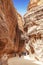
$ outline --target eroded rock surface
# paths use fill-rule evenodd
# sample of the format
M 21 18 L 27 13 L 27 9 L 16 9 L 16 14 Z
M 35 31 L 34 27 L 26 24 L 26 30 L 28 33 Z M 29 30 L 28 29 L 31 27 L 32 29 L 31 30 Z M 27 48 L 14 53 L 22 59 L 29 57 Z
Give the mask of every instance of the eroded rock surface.
M 26 44 L 26 48 L 30 54 L 30 57 L 32 55 L 35 56 L 36 59 L 42 61 L 43 62 L 43 4 L 41 4 L 41 5 L 39 4 L 39 5 L 37 5 L 38 3 L 41 2 L 41 0 L 32 0 L 30 2 L 31 5 L 29 5 L 29 7 L 28 7 L 29 9 L 28 9 L 27 13 L 24 15 L 25 25 L 24 28 L 28 37 L 27 44 Z M 40 1 L 38 2 L 38 1 Z M 35 4 L 36 3 L 36 4 Z M 33 6 L 32 5 L 33 5 Z M 32 7 L 31 7 L 32 6 Z M 29 8 L 30 7 L 30 8 Z
M 23 21 L 21 15 L 16 10 L 13 5 L 12 0 L 5 0 L 5 1 L 4 0 L 0 0 L 0 57 L 3 56 L 5 54 L 7 55 L 7 54 L 9 55 L 14 53 L 19 53 L 20 52 L 21 53 L 23 50 L 22 49 L 24 49 L 24 40 L 21 39 L 21 33 L 23 33 L 24 30 L 23 30 L 23 24 L 22 24 L 22 21 Z M 21 43 L 23 43 L 21 44 Z M 21 25 L 21 26 L 20 26 Z M 22 46 L 21 46 L 22 45 Z

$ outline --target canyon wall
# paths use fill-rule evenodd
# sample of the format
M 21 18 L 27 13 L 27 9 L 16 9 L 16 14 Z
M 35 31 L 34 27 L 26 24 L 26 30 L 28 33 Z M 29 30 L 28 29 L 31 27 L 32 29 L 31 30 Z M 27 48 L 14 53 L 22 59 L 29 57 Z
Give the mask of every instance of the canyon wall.
M 11 54 L 19 51 L 19 45 L 21 44 L 20 42 L 21 36 L 20 38 L 21 34 L 22 32 L 23 34 L 23 26 L 22 21 L 23 21 L 21 16 L 14 7 L 12 1 L 13 0 L 0 0 L 0 57 L 4 55 L 2 54 Z M 23 40 L 22 45 L 23 47 L 24 42 Z M 20 18 L 20 19 L 19 20 L 19 18 Z M 19 22 L 18 23 L 18 21 L 19 21 Z M 21 49 L 21 46 L 20 47 Z
M 25 30 L 28 37 L 26 48 L 30 54 L 30 56 L 33 55 L 32 58 L 34 55 L 34 57 L 43 62 L 43 4 L 38 4 L 40 2 L 41 3 L 41 0 L 30 0 L 30 3 L 27 9 L 28 9 L 25 15 L 24 14 L 24 19 L 25 23 L 24 28 L 28 30 L 27 31 Z M 28 46 L 28 47 L 27 48 L 27 46 Z

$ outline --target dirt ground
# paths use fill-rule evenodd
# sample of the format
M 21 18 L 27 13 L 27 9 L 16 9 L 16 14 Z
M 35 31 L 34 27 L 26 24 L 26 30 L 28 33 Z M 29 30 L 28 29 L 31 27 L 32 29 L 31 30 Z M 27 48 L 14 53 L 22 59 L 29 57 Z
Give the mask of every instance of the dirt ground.
M 31 59 L 31 61 L 27 56 L 27 60 L 25 56 L 25 59 L 24 57 L 18 58 L 20 57 L 12 57 L 14 58 L 10 58 L 8 61 L 8 65 L 41 65 L 43 65 L 38 63 L 36 64 L 35 61 Z

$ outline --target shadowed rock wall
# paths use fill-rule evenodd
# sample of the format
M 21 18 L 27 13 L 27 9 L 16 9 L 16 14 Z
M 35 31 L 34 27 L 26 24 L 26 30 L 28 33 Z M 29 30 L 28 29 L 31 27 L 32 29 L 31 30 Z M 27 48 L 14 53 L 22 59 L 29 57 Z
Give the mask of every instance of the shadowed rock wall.
M 20 35 L 21 35 L 21 32 L 23 32 L 23 27 L 22 27 L 23 25 L 21 24 L 22 25 L 21 28 L 19 26 L 18 24 L 20 24 L 18 23 L 18 20 L 19 22 L 22 22 L 22 18 L 21 15 L 19 13 L 17 13 L 16 9 L 14 7 L 12 2 L 12 0 L 0 0 L 0 57 L 1 57 L 1 55 L 3 55 L 5 53 L 9 54 L 9 53 L 18 52 L 19 49 L 19 45 L 20 43 L 19 43 L 19 40 L 20 40 Z M 20 17 L 21 21 L 19 19 L 18 17 Z M 20 31 L 22 31 L 20 32 Z M 19 28 L 20 28 L 20 29 Z M 20 34 L 19 34 L 20 33 Z M 24 42 L 23 43 L 24 43 Z M 23 46 L 23 45 L 22 46 Z

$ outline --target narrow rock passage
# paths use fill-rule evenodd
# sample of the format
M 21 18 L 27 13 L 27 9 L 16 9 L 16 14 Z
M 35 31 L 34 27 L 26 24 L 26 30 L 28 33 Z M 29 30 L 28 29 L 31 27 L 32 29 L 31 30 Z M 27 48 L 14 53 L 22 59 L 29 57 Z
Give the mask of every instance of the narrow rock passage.
M 14 7 L 12 1 L 13 0 L 7 0 L 3 1 L 5 0 L 0 0 L 0 4 L 1 2 L 0 7 L 0 65 L 8 65 L 6 64 L 11 65 L 43 65 L 43 4 L 39 3 L 43 1 L 41 0 L 30 0 L 29 6 L 28 6 L 26 14 L 23 16 L 23 19 L 22 17 L 17 11 Z

